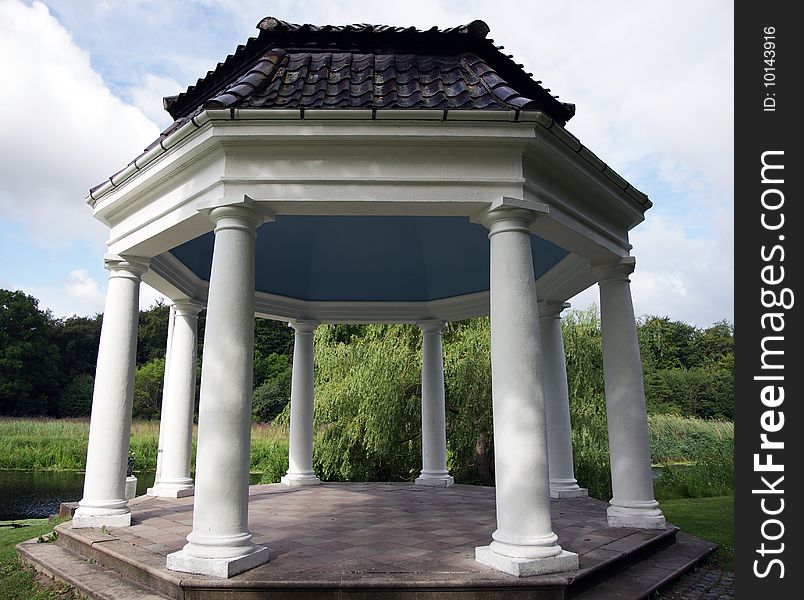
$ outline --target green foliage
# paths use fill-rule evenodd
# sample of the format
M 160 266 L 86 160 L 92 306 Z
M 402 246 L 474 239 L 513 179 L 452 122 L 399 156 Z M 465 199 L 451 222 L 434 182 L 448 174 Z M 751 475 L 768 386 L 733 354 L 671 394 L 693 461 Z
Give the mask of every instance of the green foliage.
M 291 362 L 288 356 L 274 353 L 264 356 L 260 351 L 256 349 L 254 367 L 254 382 L 255 388 L 253 394 L 252 417 L 255 422 L 269 422 L 275 419 L 285 408 L 290 399 L 292 371 Z
M 645 375 L 645 392 L 649 411 L 655 413 L 675 413 L 705 418 L 732 419 L 734 414 L 733 370 L 733 326 L 724 321 L 702 330 L 681 322 L 671 321 L 666 317 L 647 317 L 638 324 L 638 334 Z
M 0 469 L 51 470 L 83 470 L 85 466 L 89 425 L 86 420 L 0 419 Z M 287 429 L 270 425 L 253 424 L 251 435 L 251 472 L 268 473 L 271 478 L 277 473 L 284 474 L 287 469 Z M 133 421 L 130 442 L 130 452 L 136 455 L 135 471 L 153 471 L 156 466 L 158 443 L 158 423 L 151 421 Z M 194 439 L 192 464 L 195 464 L 195 443 Z
M 166 344 L 170 310 L 169 306 L 158 300 L 150 309 L 139 312 L 137 355 L 137 364 L 142 365 L 152 361 L 157 358 L 165 359 L 166 351 Z
M 55 322 L 53 331 L 54 341 L 59 348 L 59 365 L 60 377 L 63 384 L 68 384 L 78 375 L 94 375 L 96 365 L 102 320 L 102 314 L 91 317 L 74 316 Z
M 596 307 L 583 311 L 568 311 L 562 319 L 562 331 L 566 357 L 571 419 L 575 476 L 593 497 L 608 500 L 612 496 L 605 403 L 602 353 L 602 340 L 599 316 Z
M 733 447 L 734 433 L 734 424 L 727 421 L 704 420 L 674 415 L 649 415 L 648 420 L 650 435 L 652 462 L 659 464 L 664 464 L 690 461 L 712 447 Z
M 419 333 L 410 325 L 373 325 L 364 327 L 361 335 L 353 335 L 349 345 L 332 339 L 338 330 L 331 326 L 318 327 L 315 336 L 317 367 L 316 402 L 316 423 L 323 430 L 316 440 L 314 455 L 315 468 L 325 480 L 362 481 L 371 480 L 397 481 L 412 479 L 420 462 L 420 384 Z
M 84 417 L 89 416 L 91 407 L 94 384 L 94 378 L 90 375 L 86 373 L 78 373 L 66 386 L 63 390 L 59 398 L 58 413 L 59 417 Z
M 148 471 L 155 470 L 156 466 L 158 451 L 158 432 L 157 434 L 133 435 L 130 439 L 130 455 L 135 456 L 134 471 Z M 194 446 L 193 449 L 193 458 L 191 464 L 194 465 Z
M 59 382 L 58 375 L 59 349 L 53 341 L 54 321 L 50 313 L 38 309 L 38 300 L 19 291 L 0 290 L 0 414 L 17 415 L 41 415 L 54 413 Z
M 289 466 L 288 453 L 288 444 L 285 440 L 279 441 L 253 440 L 251 448 L 251 471 L 263 474 L 260 483 L 278 483 L 280 479 L 287 471 Z
M 165 362 L 165 358 L 155 358 L 136 369 L 133 396 L 133 417 L 140 419 L 155 419 L 159 417 L 162 399 Z
M 324 478 L 331 480 L 411 480 L 421 469 L 421 335 L 417 327 L 403 325 L 385 326 L 338 326 L 319 327 L 316 336 L 317 383 L 316 388 L 316 413 L 319 430 L 315 442 L 316 467 Z M 458 482 L 493 484 L 493 442 L 488 318 L 449 324 L 443 335 L 445 377 L 448 466 Z
M 723 421 L 708 421 L 668 415 L 654 415 L 649 418 L 652 458 L 655 463 L 665 463 L 661 476 L 655 482 L 655 494 L 658 499 L 675 498 L 695 498 L 728 495 L 733 494 L 734 478 L 733 460 L 734 442 L 734 427 L 732 423 Z
M 734 419 L 734 399 L 733 372 L 716 364 L 704 367 L 662 369 L 647 373 L 645 377 L 645 392 L 650 412 L 671 412 L 703 418 L 726 419 Z
M 642 319 L 638 325 L 638 337 L 643 364 L 645 370 L 662 369 L 670 369 L 690 366 L 690 356 L 697 330 L 692 326 L 682 322 L 672 321 L 667 317 L 648 316 Z
M 263 356 L 268 356 L 272 354 L 284 355 L 288 356 L 292 355 L 293 348 L 294 332 L 285 322 L 281 322 L 268 319 L 255 318 L 255 349 L 259 351 Z
M 493 427 L 491 393 L 490 335 L 488 318 L 450 323 L 443 335 L 444 355 L 448 460 L 448 467 L 458 483 L 476 483 L 487 485 L 494 485 L 493 456 Z

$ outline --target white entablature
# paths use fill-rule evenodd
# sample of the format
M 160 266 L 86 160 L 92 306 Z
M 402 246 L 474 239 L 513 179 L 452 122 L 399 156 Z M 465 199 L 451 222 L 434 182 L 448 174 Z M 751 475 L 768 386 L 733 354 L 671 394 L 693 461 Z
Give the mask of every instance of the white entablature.
M 628 231 L 641 221 L 650 202 L 542 112 L 432 111 L 305 111 L 269 111 L 253 109 L 209 110 L 202 112 L 171 137 L 117 175 L 87 198 L 97 217 L 110 227 L 110 253 L 151 258 L 151 268 L 143 280 L 168 296 L 205 300 L 207 282 L 169 251 L 212 230 L 206 212 L 216 206 L 249 202 L 267 223 L 288 216 L 364 216 L 467 217 L 467 226 L 494 202 L 521 203 L 539 213 L 530 228 L 533 234 L 569 252 L 539 277 L 537 284 L 541 296 L 562 302 L 595 282 L 588 265 L 629 255 Z M 307 317 L 325 321 L 412 321 L 428 317 L 452 320 L 487 314 L 487 289 L 435 299 L 366 301 L 295 297 L 258 289 L 256 300 L 258 313 L 284 319 Z

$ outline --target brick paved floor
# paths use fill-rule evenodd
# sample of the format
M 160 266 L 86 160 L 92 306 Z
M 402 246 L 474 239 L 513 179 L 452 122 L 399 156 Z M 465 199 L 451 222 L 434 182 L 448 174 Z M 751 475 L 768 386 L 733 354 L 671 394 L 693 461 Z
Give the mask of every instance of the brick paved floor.
M 182 548 L 192 527 L 193 498 L 172 499 L 141 497 L 131 500 L 132 526 L 103 531 L 92 529 L 70 529 L 68 524 L 57 526 L 62 534 L 59 543 L 107 564 L 105 557 L 126 573 L 133 569 L 154 580 L 148 585 L 200 590 L 237 588 L 261 592 L 297 586 L 334 590 L 374 588 L 403 590 L 450 588 L 471 590 L 495 588 L 501 593 L 534 597 L 543 591 L 548 596 L 575 581 L 580 589 L 610 568 L 616 574 L 635 556 L 649 556 L 646 575 L 642 572 L 626 586 L 636 597 L 689 564 L 690 557 L 707 549 L 706 543 L 688 541 L 667 547 L 662 546 L 675 535 L 676 527 L 661 531 L 608 527 L 606 520 L 607 503 L 586 497 L 551 501 L 553 526 L 562 547 L 579 555 L 580 571 L 518 579 L 475 562 L 475 547 L 489 544 L 495 525 L 495 489 L 486 487 L 458 485 L 450 488 L 428 488 L 405 483 L 330 483 L 319 486 L 289 488 L 280 484 L 251 486 L 248 523 L 255 543 L 268 547 L 271 561 L 226 581 L 166 571 L 165 556 Z M 701 573 L 688 585 L 706 595 L 726 584 L 726 575 L 713 583 Z M 692 600 L 727 597 L 685 594 L 668 588 L 666 598 Z M 66 559 L 68 570 L 76 566 Z
M 263 576 L 273 572 L 385 572 L 456 571 L 495 576 L 497 572 L 474 561 L 474 547 L 487 545 L 496 526 L 494 488 L 459 485 L 448 488 L 430 488 L 404 484 L 330 484 L 320 486 L 289 488 L 280 484 L 251 486 L 248 523 L 255 543 L 268 547 L 272 557 L 270 562 L 254 570 Z M 582 566 L 600 562 L 602 556 L 624 551 L 652 536 L 655 532 L 624 528 L 610 529 L 606 523 L 606 503 L 592 499 L 553 500 L 554 528 L 563 547 L 580 555 Z M 132 501 L 133 525 L 127 528 L 114 530 L 114 536 L 164 556 L 183 547 L 192 524 L 192 498 L 172 499 L 142 497 Z

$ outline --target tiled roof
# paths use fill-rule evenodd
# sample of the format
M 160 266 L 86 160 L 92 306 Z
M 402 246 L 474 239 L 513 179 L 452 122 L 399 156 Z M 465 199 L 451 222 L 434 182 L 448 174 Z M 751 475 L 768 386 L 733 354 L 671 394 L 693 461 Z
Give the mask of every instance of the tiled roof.
M 520 95 L 474 54 L 464 54 L 453 57 L 410 54 L 379 54 L 316 52 L 286 52 L 280 49 L 273 49 L 266 53 L 249 72 L 213 98 L 204 103 L 204 108 L 305 108 L 309 109 L 332 108 L 461 109 L 465 108 L 508 110 L 532 105 L 533 101 Z
M 268 16 L 258 24 L 259 36 L 252 38 L 184 93 L 165 99 L 165 107 L 178 122 L 205 108 L 327 108 L 422 109 L 541 110 L 563 125 L 574 113 L 574 106 L 560 102 L 545 89 L 488 38 L 489 28 L 482 20 L 454 28 L 422 30 L 378 25 L 317 26 L 292 24 Z

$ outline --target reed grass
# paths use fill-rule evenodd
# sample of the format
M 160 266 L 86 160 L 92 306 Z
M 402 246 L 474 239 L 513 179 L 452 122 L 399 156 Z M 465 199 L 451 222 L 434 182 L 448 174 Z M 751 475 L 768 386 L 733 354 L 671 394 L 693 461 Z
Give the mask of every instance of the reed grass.
M 41 470 L 81 470 L 85 469 L 89 424 L 87 419 L 0 419 L 0 469 Z M 251 472 L 263 473 L 263 480 L 277 480 L 287 468 L 287 429 L 269 424 L 253 424 L 251 432 Z M 156 469 L 159 432 L 159 423 L 154 421 L 133 421 L 131 432 L 130 447 L 135 456 L 135 470 L 147 471 Z M 195 461 L 197 426 L 193 428 L 193 465 Z
M 732 422 L 704 420 L 673 415 L 650 415 L 648 419 L 653 463 L 666 467 L 656 485 L 656 494 L 659 499 L 719 496 L 731 494 L 733 489 L 733 451 L 734 429 Z M 89 421 L 77 419 L 0 419 L 0 469 L 49 470 L 84 470 Z M 573 436 L 576 477 L 596 497 L 608 500 L 611 496 L 611 483 L 604 413 L 598 410 L 599 406 L 588 403 L 585 414 L 576 411 Z M 288 466 L 287 428 L 268 424 L 253 424 L 251 434 L 251 472 L 262 474 L 263 483 L 277 482 Z M 135 469 L 140 471 L 155 470 L 159 431 L 159 423 L 151 421 L 135 421 L 132 425 L 130 448 L 135 455 Z M 194 428 L 193 459 L 194 465 L 196 429 Z

